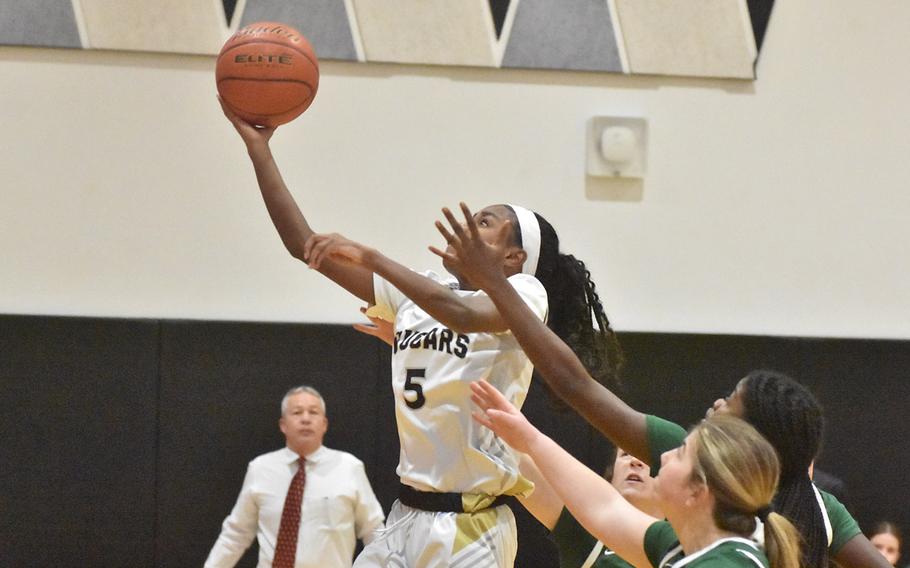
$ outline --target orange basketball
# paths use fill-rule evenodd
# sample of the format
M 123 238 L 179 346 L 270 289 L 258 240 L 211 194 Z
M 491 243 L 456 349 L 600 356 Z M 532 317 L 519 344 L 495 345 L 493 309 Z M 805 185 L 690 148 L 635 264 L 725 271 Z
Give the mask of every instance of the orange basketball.
M 305 111 L 311 103 L 317 91 L 319 79 L 318 61 L 310 43 L 298 30 L 284 24 L 272 22 L 258 22 L 246 26 L 238 31 L 225 43 L 218 56 L 215 73 L 217 89 L 224 102 L 243 119 L 253 124 L 263 126 L 275 126 L 289 122 Z

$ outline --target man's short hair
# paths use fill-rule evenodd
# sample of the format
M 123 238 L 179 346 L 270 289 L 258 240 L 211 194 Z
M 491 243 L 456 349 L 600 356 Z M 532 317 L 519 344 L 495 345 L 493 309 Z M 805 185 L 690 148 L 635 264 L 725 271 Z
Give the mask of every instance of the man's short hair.
M 324 416 L 326 413 L 326 406 L 323 396 L 314 388 L 307 385 L 301 385 L 289 389 L 282 399 L 281 404 L 281 416 L 284 416 L 286 412 L 289 398 L 294 395 L 302 393 L 307 393 L 312 395 L 319 399 Z

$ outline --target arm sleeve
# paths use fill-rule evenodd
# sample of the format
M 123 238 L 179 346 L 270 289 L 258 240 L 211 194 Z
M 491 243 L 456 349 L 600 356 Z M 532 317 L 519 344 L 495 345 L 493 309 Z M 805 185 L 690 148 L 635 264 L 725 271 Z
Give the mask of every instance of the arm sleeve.
M 659 521 L 652 524 L 647 530 L 644 537 L 644 550 L 652 566 L 659 566 L 661 561 L 671 550 L 679 545 L 678 537 L 668 522 L 664 521 Z
M 252 491 L 253 471 L 253 465 L 249 464 L 239 497 L 232 511 L 223 523 L 221 532 L 212 549 L 205 563 L 205 568 L 233 568 L 252 542 L 256 535 L 258 520 L 258 507 Z
M 355 531 L 357 535 L 365 544 L 369 544 L 375 537 L 377 529 L 381 528 L 384 520 L 384 513 L 373 491 L 366 475 L 363 463 L 358 461 L 353 472 L 354 482 L 357 487 L 357 502 L 355 508 Z
M 519 273 L 508 278 L 509 282 L 534 314 L 542 321 L 546 322 L 548 315 L 548 298 L 546 290 L 540 281 L 530 275 Z
M 663 453 L 679 446 L 683 443 L 687 434 L 685 429 L 673 422 L 651 415 L 646 415 L 646 422 L 651 474 L 652 477 L 657 477 L 660 468 L 661 458 Z
M 601 546 L 598 540 L 584 529 L 565 507 L 563 509 L 559 518 L 553 529 L 552 534 L 559 553 L 560 568 L 580 568 L 588 558 L 595 547 Z
M 819 490 L 826 513 L 830 522 L 832 533 L 832 540 L 829 546 L 829 552 L 831 556 L 836 555 L 845 544 L 854 537 L 862 532 L 857 522 L 847 510 L 845 506 L 834 496 L 823 491 Z

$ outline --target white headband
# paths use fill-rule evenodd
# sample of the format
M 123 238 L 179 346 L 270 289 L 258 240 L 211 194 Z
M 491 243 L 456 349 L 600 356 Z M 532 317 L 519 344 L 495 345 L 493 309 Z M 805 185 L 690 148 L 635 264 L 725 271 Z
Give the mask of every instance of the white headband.
M 536 272 L 540 253 L 541 237 L 540 227 L 535 213 L 523 207 L 515 205 L 509 204 L 517 218 L 522 239 L 522 245 L 527 257 L 521 272 L 534 276 Z

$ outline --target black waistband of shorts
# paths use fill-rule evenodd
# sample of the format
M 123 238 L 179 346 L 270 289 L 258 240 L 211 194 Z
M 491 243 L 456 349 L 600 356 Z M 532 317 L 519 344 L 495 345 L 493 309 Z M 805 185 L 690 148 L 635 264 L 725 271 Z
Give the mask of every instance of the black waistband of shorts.
M 399 501 L 406 506 L 425 511 L 436 512 L 445 512 L 464 513 L 462 497 L 461 493 L 424 492 L 403 484 L 399 484 Z M 514 496 L 498 495 L 489 508 L 503 505 L 511 505 L 515 500 Z

